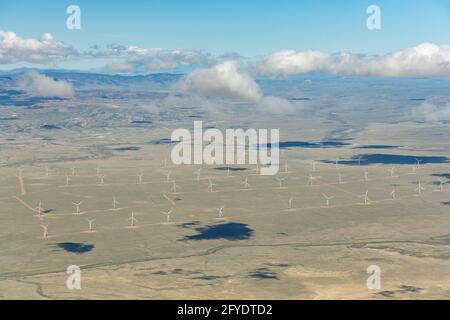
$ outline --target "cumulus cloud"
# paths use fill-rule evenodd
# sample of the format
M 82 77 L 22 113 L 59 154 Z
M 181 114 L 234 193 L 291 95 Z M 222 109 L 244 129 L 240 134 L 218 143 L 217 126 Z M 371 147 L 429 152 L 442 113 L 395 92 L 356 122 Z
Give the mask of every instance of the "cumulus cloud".
M 432 122 L 437 121 L 446 121 L 450 120 L 450 101 L 443 105 L 439 105 L 427 102 L 413 110 L 414 115 L 424 119 L 424 120 Z
M 49 33 L 44 33 L 40 39 L 31 39 L 23 38 L 12 32 L 0 31 L 0 64 L 8 64 L 21 62 L 38 63 L 44 63 L 67 58 L 71 56 L 76 56 L 77 52 L 74 48 L 62 42 L 57 40 Z
M 291 50 L 286 50 L 273 53 L 255 64 L 256 70 L 261 74 L 275 76 L 285 76 L 295 74 L 310 72 L 327 72 L 346 75 L 363 75 L 397 77 L 418 76 L 445 76 L 450 75 L 450 45 L 438 45 L 431 43 L 424 43 L 415 47 L 395 52 L 382 56 L 377 56 L 357 55 L 346 52 L 342 52 L 338 54 L 329 54 L 317 51 L 311 51 L 299 52 Z
M 269 96 L 262 98 L 259 103 L 259 110 L 265 113 L 286 114 L 290 114 L 294 112 L 294 108 L 292 104 L 287 100 L 279 97 Z
M 97 46 L 92 48 L 84 55 L 99 58 L 119 58 L 123 60 L 119 64 L 126 64 L 132 67 L 134 72 L 160 71 L 163 70 L 174 70 L 184 66 L 208 66 L 216 63 L 216 59 L 214 58 L 208 53 L 199 50 L 179 49 L 144 48 L 133 46 L 128 46 L 128 47 L 118 44 L 110 44 L 103 50 Z
M 252 101 L 256 101 L 260 100 L 262 96 L 261 89 L 251 76 L 241 70 L 238 62 L 233 60 L 228 60 L 208 68 L 198 69 L 191 72 L 182 79 L 179 85 L 180 89 L 184 91 L 188 91 L 208 95 L 208 94 L 227 96 Z
M 26 73 L 21 80 L 19 80 L 17 84 L 18 88 L 25 91 L 28 95 L 36 97 L 51 97 L 70 98 L 74 96 L 74 92 L 73 88 L 71 84 L 65 81 L 57 81 L 50 77 L 32 71 Z

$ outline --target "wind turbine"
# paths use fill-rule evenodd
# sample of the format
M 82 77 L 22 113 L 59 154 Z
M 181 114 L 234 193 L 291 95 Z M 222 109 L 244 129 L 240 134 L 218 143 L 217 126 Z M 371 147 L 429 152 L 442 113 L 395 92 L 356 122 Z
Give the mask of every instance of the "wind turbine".
M 227 177 L 230 176 L 230 168 L 228 165 L 227 170 Z
M 248 177 L 247 176 L 244 180 L 244 181 L 239 182 L 244 186 L 244 189 L 248 189 L 250 185 L 248 182 Z
M 38 205 L 35 209 L 36 211 L 37 209 L 38 215 L 42 215 L 42 210 L 43 212 L 42 207 L 42 203 L 40 199 Z
M 219 217 L 223 217 L 223 214 L 224 206 L 223 206 L 219 208 L 218 211 L 218 215 Z
M 134 227 L 135 222 L 139 222 L 138 221 L 134 216 L 134 212 L 132 210 L 130 218 L 126 219 L 129 221 L 130 221 L 130 227 Z
M 41 226 L 43 230 L 43 234 L 42 238 L 45 239 L 47 239 L 49 234 L 48 231 L 48 224 L 42 224 Z
M 72 171 L 70 172 L 72 172 L 72 176 L 75 176 L 76 172 L 76 168 L 74 167 L 72 167 Z
M 289 161 L 285 160 L 284 172 L 287 173 L 288 171 L 288 162 Z
M 320 177 L 315 177 L 311 174 L 309 174 L 309 176 L 308 181 L 310 186 L 313 186 L 314 185 L 314 181 Z
M 89 225 L 89 232 L 92 232 L 93 230 L 92 225 L 93 227 L 93 221 L 94 223 L 95 219 L 86 219 Z
M 368 189 L 365 193 L 365 194 L 359 196 L 360 198 L 364 198 L 364 204 L 367 205 L 370 203 L 370 198 L 369 200 L 368 194 L 369 190 Z
M 97 167 L 96 170 L 96 175 L 99 176 L 100 174 L 100 167 Z
M 114 197 L 113 195 L 113 209 L 117 209 L 117 204 L 120 204 L 116 199 L 115 195 Z
M 316 171 L 316 162 L 314 159 L 312 162 L 312 171 Z
M 171 215 L 173 211 L 174 210 L 169 210 L 171 211 L 161 211 L 161 213 L 166 215 L 166 221 L 168 224 L 171 220 Z
M 389 172 L 391 177 L 395 177 L 395 167 L 393 167 L 389 169 L 388 172 Z
M 70 179 L 69 175 L 66 175 L 66 185 L 67 187 L 70 183 Z
M 278 176 L 276 179 L 279 183 L 279 189 L 282 189 L 283 187 L 283 183 L 286 178 L 287 177 L 282 178 L 278 178 Z
M 167 159 L 165 159 L 163 160 L 163 164 L 162 168 L 167 168 Z
M 201 168 L 199 168 L 196 172 L 197 179 L 196 177 L 197 181 L 200 181 L 201 173 Z
M 342 179 L 343 175 L 340 173 L 338 173 L 338 184 L 341 185 L 342 183 Z
M 358 158 L 358 166 L 361 166 L 361 162 L 362 158 L 360 155 Z
M 337 170 L 339 163 L 340 159 L 338 158 L 336 158 L 335 163 L 335 167 Z
M 425 190 L 425 189 L 422 185 L 420 179 L 418 182 L 418 187 L 414 190 L 418 191 L 418 194 L 421 195 L 423 190 Z
M 368 179 L 368 172 L 366 171 L 364 171 L 364 179 L 367 183 Z
M 288 209 L 292 209 L 292 205 L 294 198 L 292 197 L 290 197 L 288 201 Z
M 330 200 L 334 199 L 334 196 L 327 196 L 326 194 L 322 193 L 322 195 L 325 199 L 326 201 L 326 205 L 328 208 L 330 204 Z
M 213 183 L 209 177 L 208 180 L 208 188 L 210 192 L 213 192 L 213 187 L 217 185 L 218 184 Z
M 443 178 L 439 178 L 440 193 L 441 192 L 445 191 L 444 190 L 444 186 L 445 180 Z
M 45 167 L 46 171 L 46 175 L 48 178 L 50 174 L 50 170 L 48 166 Z
M 394 187 L 390 194 L 392 198 L 392 200 L 396 200 L 396 197 L 397 195 L 395 187 Z
M 423 160 L 416 158 L 415 161 L 416 161 L 416 165 L 417 169 L 420 169 L 420 165 Z
M 177 188 L 179 188 L 181 187 L 177 185 L 175 180 L 173 180 L 172 183 L 172 191 L 173 193 L 177 193 Z
M 100 180 L 100 185 L 103 185 L 104 183 L 104 178 L 107 176 L 103 175 L 99 175 L 98 177 Z
M 169 182 L 170 182 L 171 171 L 168 171 L 166 174 L 166 181 Z
M 80 212 L 80 207 L 82 203 L 82 201 L 78 203 L 73 203 L 74 206 L 76 206 L 76 214 L 79 214 Z
M 139 173 L 138 175 L 137 173 L 138 179 L 138 184 L 142 184 L 142 179 L 144 175 L 143 173 Z

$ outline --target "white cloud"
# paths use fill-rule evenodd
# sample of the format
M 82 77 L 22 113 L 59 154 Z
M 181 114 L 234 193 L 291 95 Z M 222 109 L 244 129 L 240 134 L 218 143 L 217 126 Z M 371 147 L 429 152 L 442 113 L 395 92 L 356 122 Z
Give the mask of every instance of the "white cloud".
M 285 114 L 290 114 L 294 112 L 294 108 L 293 106 L 288 100 L 278 97 L 271 96 L 267 96 L 262 98 L 259 104 L 259 110 L 266 113 Z
M 0 31 L 0 64 L 9 64 L 21 62 L 38 63 L 43 63 L 66 58 L 77 55 L 76 50 L 64 43 L 55 39 L 50 33 L 44 33 L 40 39 L 31 39 L 21 38 L 13 32 Z
M 261 89 L 251 76 L 241 70 L 238 62 L 233 60 L 228 60 L 209 68 L 199 69 L 193 71 L 184 77 L 179 84 L 180 89 L 184 91 L 188 91 L 207 95 L 211 94 L 216 95 L 227 96 L 252 101 L 259 101 L 262 97 Z
M 144 48 L 133 46 L 128 46 L 128 47 L 118 44 L 112 44 L 102 51 L 98 46 L 94 47 L 89 51 L 84 53 L 85 56 L 99 58 L 121 58 L 123 61 L 116 64 L 127 64 L 133 66 L 133 71 L 138 72 L 170 70 L 174 70 L 184 66 L 207 66 L 216 63 L 216 60 L 208 53 L 199 50 L 179 49 Z
M 327 72 L 346 75 L 364 75 L 398 77 L 415 76 L 445 76 L 450 75 L 450 45 L 438 45 L 431 43 L 424 43 L 415 47 L 395 52 L 382 56 L 375 56 L 357 55 L 345 52 L 337 54 L 329 54 L 316 51 L 311 51 L 299 52 L 291 50 L 286 50 L 273 53 L 257 63 L 255 67 L 258 72 L 262 74 L 274 76 L 284 76 L 301 73 L 312 72 Z
M 434 121 L 441 121 L 450 120 L 450 102 L 440 106 L 432 103 L 427 102 L 413 110 L 414 115 L 422 118 L 427 121 L 433 122 Z
M 17 84 L 18 88 L 25 91 L 28 95 L 36 97 L 51 97 L 70 98 L 74 96 L 74 92 L 73 88 L 71 84 L 65 81 L 57 81 L 52 78 L 38 73 L 33 71 L 25 73 L 23 77 Z

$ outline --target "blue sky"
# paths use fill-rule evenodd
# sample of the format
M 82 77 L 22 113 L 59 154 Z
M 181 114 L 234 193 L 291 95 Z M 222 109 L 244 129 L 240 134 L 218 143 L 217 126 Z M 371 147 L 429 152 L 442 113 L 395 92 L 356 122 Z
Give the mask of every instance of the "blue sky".
M 117 43 L 145 47 L 201 49 L 217 55 L 227 52 L 237 52 L 246 57 L 258 57 L 278 50 L 287 49 L 303 50 L 312 49 L 331 53 L 344 49 L 357 53 L 382 54 L 416 45 L 423 42 L 450 43 L 450 0 L 408 0 L 372 1 L 356 0 L 256 1 L 236 1 L 161 0 L 145 1 L 134 0 L 120 1 L 116 0 L 104 1 L 83 0 L 73 1 L 48 0 L 44 1 L 2 0 L 0 4 L 0 30 L 17 32 L 18 36 L 39 38 L 43 32 L 51 32 L 55 37 L 81 50 L 95 44 Z M 65 10 L 70 3 L 81 6 L 82 20 L 82 30 L 69 31 L 64 27 L 67 16 Z M 382 31 L 369 31 L 366 27 L 366 7 L 371 4 L 380 5 L 382 12 Z

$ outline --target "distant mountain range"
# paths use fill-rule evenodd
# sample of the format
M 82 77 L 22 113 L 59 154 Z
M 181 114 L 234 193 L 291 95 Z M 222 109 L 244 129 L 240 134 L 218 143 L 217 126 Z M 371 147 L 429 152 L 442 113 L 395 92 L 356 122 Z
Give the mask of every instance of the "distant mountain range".
M 75 88 L 80 89 L 87 87 L 92 89 L 94 87 L 124 87 L 138 89 L 145 87 L 155 89 L 178 81 L 183 75 L 181 74 L 163 73 L 140 75 L 128 75 L 108 74 L 66 70 L 45 70 L 22 68 L 9 71 L 0 72 L 0 87 L 14 87 L 16 82 L 28 71 L 35 71 L 58 80 L 63 80 L 72 83 Z

